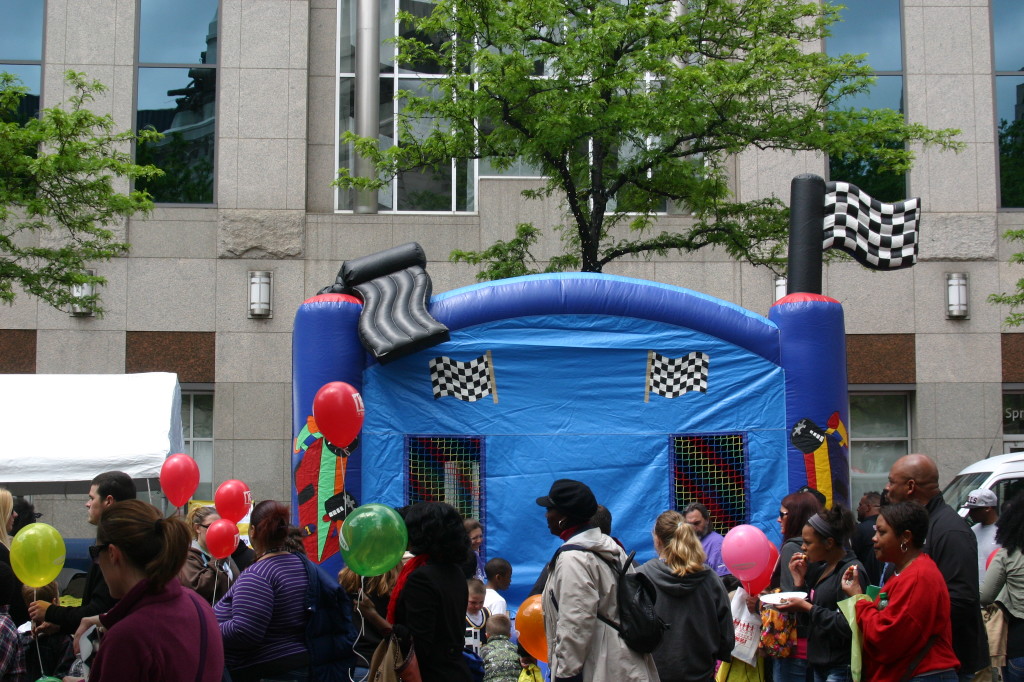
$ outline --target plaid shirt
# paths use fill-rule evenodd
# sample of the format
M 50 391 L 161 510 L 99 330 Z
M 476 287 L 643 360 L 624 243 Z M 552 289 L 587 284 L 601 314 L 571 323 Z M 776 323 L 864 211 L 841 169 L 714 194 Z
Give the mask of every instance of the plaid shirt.
M 8 613 L 8 609 L 5 605 L 0 607 L 0 680 L 7 682 L 23 682 L 26 671 L 24 650 L 16 626 Z

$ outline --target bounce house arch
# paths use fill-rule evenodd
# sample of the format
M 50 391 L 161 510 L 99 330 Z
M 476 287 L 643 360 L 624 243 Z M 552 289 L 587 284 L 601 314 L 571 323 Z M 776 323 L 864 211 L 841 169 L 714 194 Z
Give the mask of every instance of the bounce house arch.
M 358 329 L 360 299 L 337 293 L 320 294 L 303 303 L 296 316 L 293 358 L 296 447 L 294 452 L 295 504 L 310 556 L 320 561 L 337 561 L 337 518 L 358 501 L 401 506 L 420 499 L 445 499 L 483 521 L 489 557 L 501 555 L 515 564 L 517 586 L 531 584 L 552 549 L 540 510 L 533 502 L 558 477 L 583 479 L 614 516 L 613 534 L 650 556 L 650 527 L 659 512 L 697 500 L 707 503 L 720 525 L 751 522 L 775 537 L 778 500 L 807 482 L 839 501 L 848 503 L 845 352 L 841 306 L 815 293 L 794 295 L 777 302 L 767 318 L 715 298 L 675 286 L 602 274 L 577 273 L 529 276 L 469 286 L 430 298 L 429 314 L 449 331 L 448 341 L 379 363 L 361 347 Z M 330 381 L 346 381 L 361 391 L 367 414 L 359 439 L 346 451 L 323 441 L 310 414 L 315 391 Z

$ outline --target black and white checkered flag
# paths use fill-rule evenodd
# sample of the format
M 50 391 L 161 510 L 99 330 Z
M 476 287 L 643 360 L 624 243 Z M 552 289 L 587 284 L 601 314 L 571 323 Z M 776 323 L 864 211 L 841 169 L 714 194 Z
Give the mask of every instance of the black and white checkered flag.
M 444 396 L 451 396 L 463 401 L 473 402 L 490 395 L 494 403 L 498 402 L 491 352 L 487 351 L 483 356 L 464 362 L 441 356 L 429 361 L 430 376 L 434 398 L 438 399 Z
M 850 253 L 862 264 L 872 269 L 889 270 L 910 267 L 916 263 L 918 246 L 917 225 L 920 215 L 920 198 L 912 198 L 892 204 L 880 202 L 848 182 L 828 182 L 826 188 L 823 250 L 834 247 Z
M 707 392 L 709 365 L 709 356 L 705 353 L 696 351 L 679 358 L 669 358 L 649 349 L 647 367 L 647 383 L 645 393 L 645 402 L 649 402 L 649 397 L 651 393 L 669 398 L 674 398 L 691 391 Z

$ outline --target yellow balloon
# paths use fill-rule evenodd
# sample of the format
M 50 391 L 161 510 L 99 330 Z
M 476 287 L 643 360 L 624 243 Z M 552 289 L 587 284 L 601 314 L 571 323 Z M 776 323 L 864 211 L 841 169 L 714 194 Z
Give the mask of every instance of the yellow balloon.
M 11 565 L 17 577 L 26 585 L 37 588 L 46 586 L 56 578 L 64 566 L 66 555 L 66 548 L 62 537 L 57 530 L 48 524 L 36 522 L 23 527 L 16 535 L 11 544 L 10 553 Z

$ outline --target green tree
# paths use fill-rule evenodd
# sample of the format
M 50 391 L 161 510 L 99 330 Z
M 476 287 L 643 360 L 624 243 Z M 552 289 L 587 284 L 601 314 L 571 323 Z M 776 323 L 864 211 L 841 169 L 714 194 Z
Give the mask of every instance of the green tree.
M 99 296 L 75 297 L 71 286 L 87 283 L 104 284 L 104 278 L 86 273 L 87 263 L 106 260 L 126 254 L 130 245 L 118 242 L 110 227 L 139 212 L 148 212 L 153 205 L 147 193 L 138 191 L 121 192 L 114 188 L 115 180 L 150 177 L 161 173 L 156 167 L 135 165 L 131 160 L 131 141 L 158 139 L 159 133 L 116 132 L 112 117 L 98 115 L 85 108 L 104 87 L 100 82 L 87 80 L 85 74 L 69 71 L 64 76 L 74 91 L 65 108 L 46 108 L 36 117 L 19 116 L 19 107 L 27 92 L 14 75 L 0 72 L 0 301 L 10 304 L 15 300 L 16 286 L 60 309 L 74 304 L 97 313 L 103 313 Z
M 346 134 L 344 139 L 376 164 L 378 178 L 358 178 L 342 167 L 335 184 L 343 188 L 378 188 L 403 170 L 446 167 L 452 159 L 488 158 L 502 168 L 519 158 L 540 169 L 547 181 L 540 189 L 523 193 L 531 198 L 556 196 L 564 201 L 567 221 L 561 232 L 565 252 L 548 268 L 599 271 L 615 258 L 721 247 L 734 257 L 758 264 L 778 264 L 786 243 L 788 209 L 777 199 L 737 202 L 730 192 L 726 164 L 729 157 L 748 150 L 815 150 L 837 158 L 860 159 L 888 172 L 905 173 L 913 158 L 908 141 L 956 149 L 955 130 L 934 130 L 907 122 L 893 110 L 833 110 L 833 103 L 871 87 L 870 69 L 856 56 L 831 57 L 820 52 L 820 41 L 837 17 L 836 8 L 797 0 L 689 0 L 681 13 L 676 0 L 439 0 L 428 17 L 401 16 L 405 25 L 398 41 L 400 62 L 410 66 L 437 61 L 443 72 L 426 96 L 402 91 L 398 144 L 381 150 L 376 139 Z M 694 216 L 689 226 L 680 232 L 659 231 L 656 216 L 670 202 Z M 494 257 L 523 256 L 523 248 L 453 253 L 454 259 L 494 263 Z

